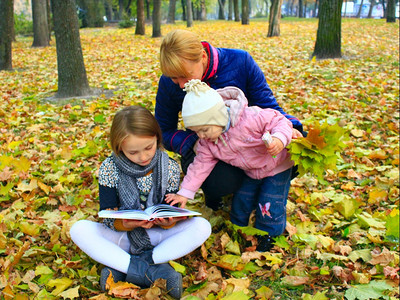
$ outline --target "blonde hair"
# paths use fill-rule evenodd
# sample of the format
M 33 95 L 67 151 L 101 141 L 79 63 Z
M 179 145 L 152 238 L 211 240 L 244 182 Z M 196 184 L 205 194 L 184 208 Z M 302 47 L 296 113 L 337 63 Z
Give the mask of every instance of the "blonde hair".
M 178 29 L 170 32 L 164 37 L 160 49 L 160 65 L 163 74 L 168 77 L 190 77 L 183 65 L 183 60 L 186 60 L 194 62 L 198 62 L 202 59 L 203 48 L 202 44 L 197 35 L 192 32 L 185 30 Z
M 121 145 L 125 138 L 130 134 L 141 136 L 155 136 L 157 139 L 157 147 L 161 149 L 162 141 L 162 137 L 161 130 L 158 123 L 155 118 L 150 111 L 143 107 L 139 106 L 129 106 L 117 112 L 114 117 L 111 128 L 110 133 L 110 140 L 112 151 L 118 156 L 121 152 Z

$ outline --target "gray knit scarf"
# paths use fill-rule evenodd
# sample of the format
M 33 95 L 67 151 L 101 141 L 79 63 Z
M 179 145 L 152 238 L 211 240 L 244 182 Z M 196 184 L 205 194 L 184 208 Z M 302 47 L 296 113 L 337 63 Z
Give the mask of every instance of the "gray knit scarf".
M 153 158 L 147 166 L 142 167 L 132 162 L 122 153 L 118 156 L 113 153 L 113 159 L 119 171 L 119 176 L 118 191 L 120 203 L 120 210 L 133 209 L 141 209 L 140 202 L 140 193 L 137 184 L 137 179 L 145 176 L 152 170 L 152 186 L 146 202 L 146 207 L 161 203 L 163 201 L 166 191 L 168 183 L 168 172 L 169 158 L 167 154 L 161 150 L 157 149 Z M 128 237 L 131 243 L 131 254 L 138 254 L 153 247 L 150 242 L 149 236 L 144 228 L 139 227 L 134 229 L 128 233 Z

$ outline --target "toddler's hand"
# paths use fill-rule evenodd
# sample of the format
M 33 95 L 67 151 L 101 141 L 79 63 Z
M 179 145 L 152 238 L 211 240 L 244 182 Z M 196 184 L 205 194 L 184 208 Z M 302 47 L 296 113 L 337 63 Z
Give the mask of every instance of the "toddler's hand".
M 281 140 L 275 137 L 272 137 L 272 142 L 267 146 L 267 151 L 271 156 L 275 156 L 279 153 L 284 149 L 284 146 Z
M 180 207 L 184 208 L 187 202 L 188 198 L 182 196 L 177 194 L 168 194 L 165 196 L 165 200 L 168 204 L 173 205 L 174 205 L 178 203 L 180 204 Z

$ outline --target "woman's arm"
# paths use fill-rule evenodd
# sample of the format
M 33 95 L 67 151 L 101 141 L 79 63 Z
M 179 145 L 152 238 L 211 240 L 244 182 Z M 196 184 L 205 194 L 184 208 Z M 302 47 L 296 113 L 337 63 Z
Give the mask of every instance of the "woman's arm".
M 185 93 L 179 86 L 173 83 L 171 79 L 163 75 L 162 75 L 159 81 L 158 89 L 156 97 L 155 116 L 156 119 L 159 124 L 162 131 L 164 145 L 167 150 L 172 151 L 179 154 L 184 155 L 193 147 L 198 138 L 196 134 L 189 130 L 178 130 L 179 112 L 181 111 L 183 99 L 184 99 Z

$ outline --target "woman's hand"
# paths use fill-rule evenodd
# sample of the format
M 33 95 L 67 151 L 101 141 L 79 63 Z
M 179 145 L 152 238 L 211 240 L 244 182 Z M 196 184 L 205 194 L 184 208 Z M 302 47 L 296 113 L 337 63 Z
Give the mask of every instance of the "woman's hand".
M 165 200 L 168 204 L 173 205 L 177 204 L 178 202 L 180 205 L 180 207 L 184 208 L 188 200 L 189 199 L 185 197 L 177 194 L 168 194 L 165 196 Z
M 279 153 L 284 149 L 284 146 L 282 142 L 279 138 L 273 137 L 272 138 L 272 142 L 267 146 L 267 151 L 271 156 L 275 156 Z
M 293 127 L 292 135 L 292 139 L 302 138 L 303 137 L 302 133 L 298 130 L 294 128 Z
M 150 221 L 143 220 L 139 220 L 123 219 L 122 222 L 123 225 L 126 229 L 131 230 L 135 228 L 140 227 L 147 229 L 150 228 L 154 226 L 154 222 Z

